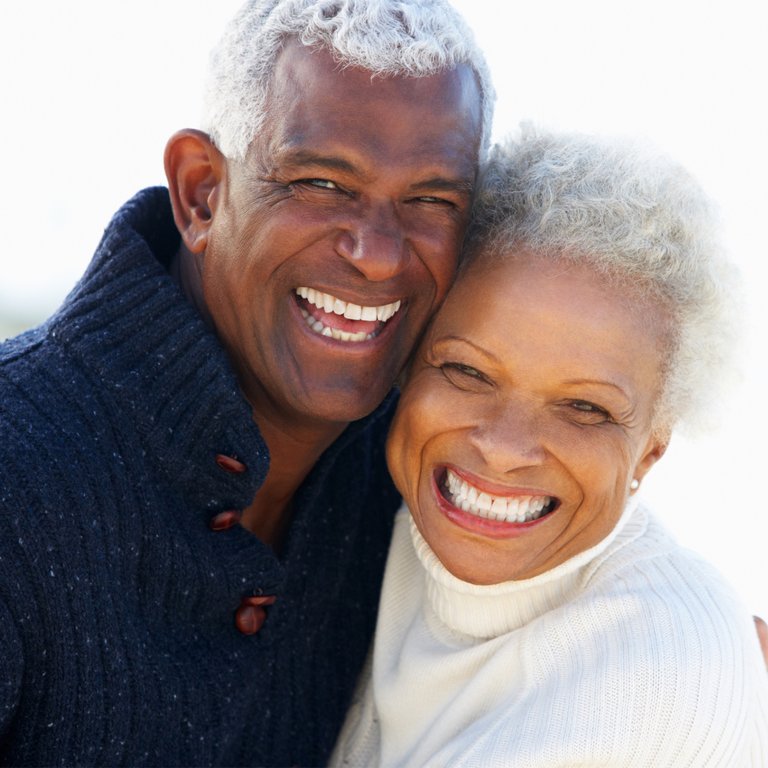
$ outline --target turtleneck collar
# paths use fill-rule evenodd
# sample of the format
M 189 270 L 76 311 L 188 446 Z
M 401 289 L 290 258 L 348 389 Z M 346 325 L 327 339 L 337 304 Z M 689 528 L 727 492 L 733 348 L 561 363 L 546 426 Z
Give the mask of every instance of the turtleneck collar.
M 584 584 L 596 564 L 615 548 L 633 540 L 643 532 L 647 525 L 646 515 L 639 507 L 636 497 L 631 497 L 615 527 L 603 540 L 552 569 L 535 577 L 489 585 L 476 585 L 460 580 L 446 569 L 421 535 L 410 515 L 411 542 L 424 571 L 427 603 L 439 621 L 452 632 L 476 640 L 485 640 L 499 636 L 529 623 L 537 617 L 569 601 Z

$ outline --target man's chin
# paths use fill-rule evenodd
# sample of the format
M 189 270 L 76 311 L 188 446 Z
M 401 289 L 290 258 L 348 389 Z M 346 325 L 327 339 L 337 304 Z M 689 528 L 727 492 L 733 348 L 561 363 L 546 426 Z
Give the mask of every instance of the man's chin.
M 320 422 L 346 424 L 363 419 L 375 411 L 387 396 L 391 388 L 383 388 L 379 385 L 375 388 L 368 388 L 364 393 L 354 393 L 347 391 L 324 392 L 312 398 L 305 408 L 308 417 Z

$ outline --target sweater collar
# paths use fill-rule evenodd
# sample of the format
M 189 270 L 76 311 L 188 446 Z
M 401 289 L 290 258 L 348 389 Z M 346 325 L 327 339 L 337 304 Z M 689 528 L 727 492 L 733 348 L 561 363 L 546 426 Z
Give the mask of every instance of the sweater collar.
M 176 487 L 191 506 L 212 511 L 248 506 L 267 474 L 269 458 L 268 449 L 253 418 L 250 405 L 242 395 L 225 350 L 166 270 L 181 240 L 173 220 L 168 190 L 159 186 L 142 191 L 124 205 L 112 219 L 85 274 L 51 320 L 51 333 L 99 379 L 99 385 L 111 391 L 142 433 L 147 450 L 168 483 Z M 392 411 L 392 395 L 371 416 L 351 424 L 322 458 L 313 474 L 325 475 L 339 451 L 371 423 Z M 247 465 L 248 472 L 239 476 L 222 471 L 216 462 L 217 453 L 235 457 Z
M 87 270 L 52 321 L 51 333 L 89 368 L 101 386 L 110 391 L 138 428 L 157 468 L 193 505 L 214 508 L 225 498 L 229 504 L 241 507 L 248 503 L 266 475 L 268 452 L 239 389 L 224 350 L 166 271 L 166 265 L 179 246 L 179 236 L 173 222 L 168 191 L 161 187 L 142 191 L 120 209 L 110 223 Z M 236 457 L 252 469 L 247 479 L 222 472 L 215 460 L 218 453 Z
M 419 532 L 411 515 L 410 520 L 411 542 L 425 573 L 426 599 L 429 606 L 439 620 L 452 631 L 468 638 L 484 640 L 499 636 L 529 623 L 538 617 L 570 601 L 588 580 L 596 565 L 615 549 L 640 535 L 647 525 L 646 513 L 638 507 L 636 497 L 631 497 L 615 527 L 605 538 L 589 549 L 578 554 L 553 569 L 529 579 L 509 581 L 492 585 L 475 585 L 457 578 L 445 568 Z

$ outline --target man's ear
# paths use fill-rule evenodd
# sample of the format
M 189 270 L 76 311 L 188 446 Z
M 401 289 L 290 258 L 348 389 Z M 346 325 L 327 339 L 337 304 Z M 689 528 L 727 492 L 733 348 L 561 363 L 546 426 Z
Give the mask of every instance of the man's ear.
M 220 190 L 226 171 L 226 160 L 205 132 L 192 129 L 184 129 L 174 134 L 167 143 L 164 158 L 165 170 L 169 188 L 175 223 L 188 250 L 195 254 L 202 253 L 205 249 Z

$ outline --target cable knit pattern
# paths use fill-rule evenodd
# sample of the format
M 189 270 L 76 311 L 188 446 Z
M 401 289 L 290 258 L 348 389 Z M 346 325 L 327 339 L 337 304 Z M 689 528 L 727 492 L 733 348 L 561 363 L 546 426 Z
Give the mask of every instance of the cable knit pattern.
M 361 766 L 565 768 L 604 766 L 642 768 L 765 768 L 768 764 L 768 681 L 750 616 L 711 566 L 677 545 L 646 510 L 629 506 L 613 532 L 603 542 L 546 573 L 530 579 L 486 586 L 464 583 L 445 570 L 403 509 L 398 517 L 384 581 L 371 672 L 366 671 L 331 764 Z
M 247 506 L 266 475 L 269 455 L 220 345 L 168 276 L 165 266 L 179 244 L 166 189 L 144 190 L 120 210 L 108 228 L 89 269 L 58 312 L 44 325 L 0 346 L 0 700 L 0 765 L 319 765 L 328 759 L 371 637 L 388 540 L 398 499 L 385 470 L 383 444 L 394 403 L 394 395 L 373 416 L 351 425 L 322 458 L 296 495 L 294 520 L 281 558 L 240 526 L 213 533 L 208 520 L 219 511 Z M 235 629 L 234 613 L 244 595 L 277 594 L 261 632 L 245 637 Z M 244 474 L 227 473 L 214 462 L 217 454 L 235 456 L 248 466 Z

